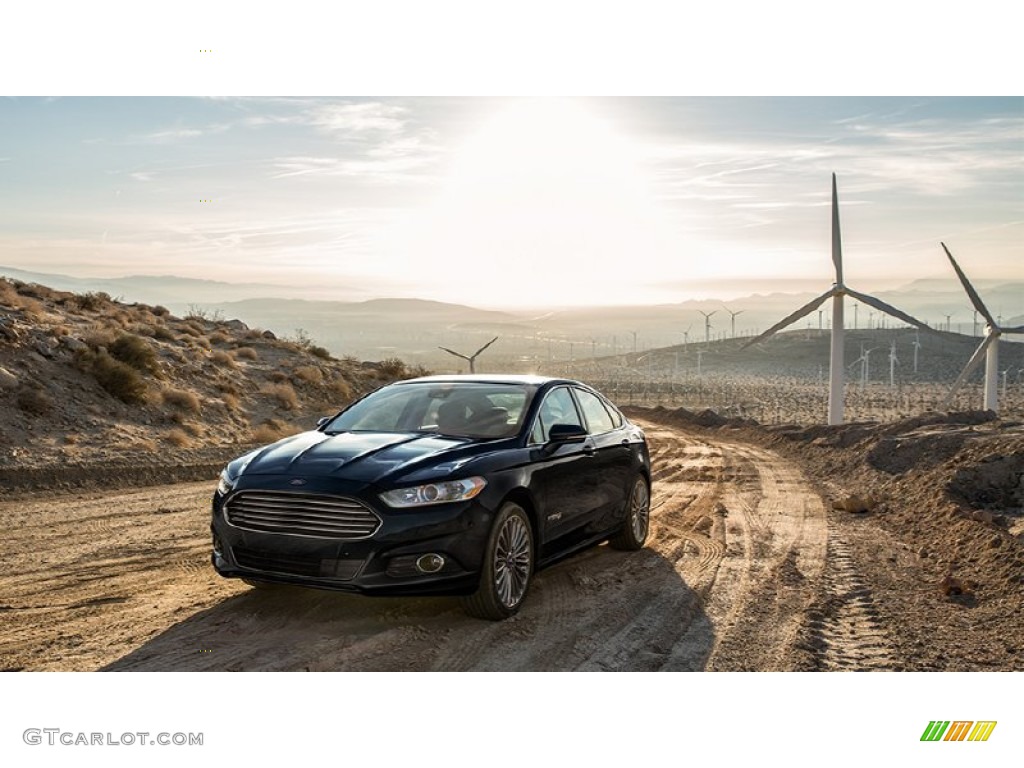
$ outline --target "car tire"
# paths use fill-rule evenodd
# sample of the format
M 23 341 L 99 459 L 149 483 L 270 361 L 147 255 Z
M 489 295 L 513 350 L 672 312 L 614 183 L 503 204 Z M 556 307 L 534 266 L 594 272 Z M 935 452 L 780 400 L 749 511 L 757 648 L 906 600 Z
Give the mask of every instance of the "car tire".
M 463 598 L 463 608 L 470 616 L 497 621 L 510 617 L 517 612 L 525 599 L 533 573 L 536 560 L 533 535 L 529 519 L 523 508 L 514 503 L 506 503 L 499 511 L 487 540 L 482 564 L 478 589 L 474 594 Z
M 619 531 L 609 539 L 610 546 L 616 549 L 630 551 L 638 550 L 644 547 L 649 532 L 650 522 L 650 490 L 646 479 L 642 475 L 635 478 L 626 506 L 626 517 Z

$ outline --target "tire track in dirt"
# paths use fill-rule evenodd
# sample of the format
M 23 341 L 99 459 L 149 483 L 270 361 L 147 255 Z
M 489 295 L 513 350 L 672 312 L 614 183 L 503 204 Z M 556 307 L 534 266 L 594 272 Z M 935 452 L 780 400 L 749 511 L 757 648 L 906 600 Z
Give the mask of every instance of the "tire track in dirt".
M 73 669 L 556 670 L 669 670 L 794 668 L 802 652 L 798 641 L 827 648 L 821 669 L 870 662 L 872 657 L 845 640 L 848 626 L 870 635 L 837 549 L 826 559 L 837 575 L 825 576 L 825 506 L 796 468 L 771 452 L 741 444 L 705 440 L 671 428 L 645 424 L 654 458 L 651 531 L 647 549 L 628 553 L 597 546 L 535 575 L 529 598 L 518 615 L 498 624 L 464 617 L 455 598 L 373 598 L 294 588 L 261 592 L 216 576 L 208 564 L 209 483 L 191 484 L 0 505 L 0 521 L 24 521 L 0 547 L 0 555 L 13 566 L 0 576 L 6 629 L 0 641 L 0 668 Z M 807 618 L 808 607 L 824 593 L 851 596 L 834 628 L 824 611 Z
M 834 537 L 829 540 L 828 555 L 829 568 L 824 581 L 824 594 L 819 607 L 809 612 L 807 628 L 807 644 L 814 655 L 815 668 L 827 671 L 887 671 L 896 668 L 898 657 L 874 603 L 871 590 L 858 574 L 850 546 L 838 538 Z

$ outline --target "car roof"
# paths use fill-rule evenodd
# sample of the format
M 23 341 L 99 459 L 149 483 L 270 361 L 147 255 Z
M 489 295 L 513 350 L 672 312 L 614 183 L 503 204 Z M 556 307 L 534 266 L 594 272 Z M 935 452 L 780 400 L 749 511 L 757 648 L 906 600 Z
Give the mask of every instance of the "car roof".
M 561 382 L 573 384 L 579 384 L 580 382 L 568 379 L 522 374 L 453 374 L 449 375 L 437 375 L 427 376 L 395 382 L 395 384 L 403 384 L 425 382 L 434 382 L 457 383 L 463 382 L 501 384 L 523 384 L 539 386 L 551 382 Z

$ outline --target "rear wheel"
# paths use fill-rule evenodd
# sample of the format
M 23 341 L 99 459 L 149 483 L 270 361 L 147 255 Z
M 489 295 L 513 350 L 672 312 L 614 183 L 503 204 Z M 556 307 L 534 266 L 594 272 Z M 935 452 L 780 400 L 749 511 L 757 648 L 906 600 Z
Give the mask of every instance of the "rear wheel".
M 463 607 L 468 614 L 480 618 L 492 620 L 502 620 L 517 612 L 525 598 L 535 565 L 535 556 L 531 526 L 525 511 L 518 504 L 508 503 L 500 509 L 488 538 L 477 592 L 463 599 Z
M 642 476 L 638 476 L 634 482 L 627 504 L 626 517 L 620 530 L 609 540 L 609 544 L 614 548 L 622 550 L 639 550 L 644 546 L 649 530 L 650 504 L 650 496 L 649 489 L 646 479 Z

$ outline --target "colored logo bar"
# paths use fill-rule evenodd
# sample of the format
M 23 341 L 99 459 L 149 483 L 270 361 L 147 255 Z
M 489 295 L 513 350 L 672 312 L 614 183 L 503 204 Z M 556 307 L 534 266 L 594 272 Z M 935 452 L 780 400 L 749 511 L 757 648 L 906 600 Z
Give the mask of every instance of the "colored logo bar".
M 920 741 L 987 741 L 998 721 L 930 721 L 921 737 Z

